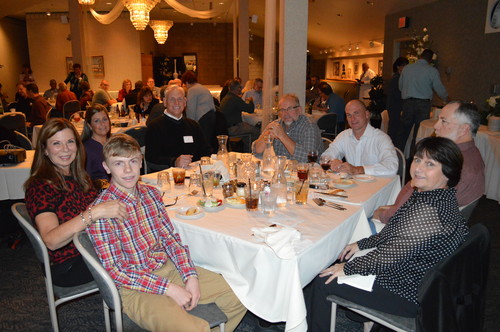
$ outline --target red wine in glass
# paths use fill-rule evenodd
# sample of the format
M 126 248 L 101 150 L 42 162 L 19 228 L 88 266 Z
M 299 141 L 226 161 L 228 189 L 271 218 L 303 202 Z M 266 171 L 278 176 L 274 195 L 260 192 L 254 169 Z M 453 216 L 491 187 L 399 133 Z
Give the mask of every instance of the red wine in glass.
M 330 164 L 328 163 L 321 163 L 321 166 L 322 168 L 325 172 L 329 170 L 330 168 Z
M 318 153 L 315 151 L 311 151 L 310 153 L 309 151 L 307 158 L 308 158 L 308 162 L 312 163 L 316 163 L 318 159 Z

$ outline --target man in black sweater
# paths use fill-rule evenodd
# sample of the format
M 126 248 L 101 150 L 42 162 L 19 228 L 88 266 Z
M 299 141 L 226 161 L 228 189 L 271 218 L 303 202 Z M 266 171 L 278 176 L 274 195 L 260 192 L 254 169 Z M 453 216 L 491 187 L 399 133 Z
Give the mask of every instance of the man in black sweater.
M 149 171 L 159 171 L 171 167 L 186 167 L 193 161 L 197 161 L 203 156 L 210 156 L 210 148 L 206 141 L 199 125 L 196 121 L 184 117 L 182 113 L 186 105 L 185 91 L 180 87 L 175 85 L 168 88 L 165 94 L 164 101 L 166 108 L 162 116 L 154 120 L 149 124 L 145 139 L 146 149 L 146 159 Z

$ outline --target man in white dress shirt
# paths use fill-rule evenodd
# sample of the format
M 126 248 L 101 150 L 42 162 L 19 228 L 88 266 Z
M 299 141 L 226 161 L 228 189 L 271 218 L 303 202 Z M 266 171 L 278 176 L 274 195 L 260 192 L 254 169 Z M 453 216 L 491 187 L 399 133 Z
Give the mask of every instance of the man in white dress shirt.
M 361 100 L 351 100 L 346 106 L 345 110 L 347 120 L 351 128 L 345 130 L 338 135 L 323 154 L 331 158 L 330 165 L 332 170 L 336 172 L 345 172 L 352 175 L 363 174 L 378 176 L 390 176 L 395 175 L 398 169 L 398 159 L 392 142 L 389 136 L 382 131 L 373 127 L 369 124 L 370 114 Z M 346 162 L 341 161 L 345 156 Z
M 371 86 L 370 82 L 372 78 L 376 76 L 375 72 L 371 69 L 370 69 L 368 64 L 363 62 L 362 67 L 363 72 L 360 76 L 359 82 L 360 86 L 359 91 L 359 99 L 363 101 L 366 106 L 369 102 L 369 91 L 371 90 Z

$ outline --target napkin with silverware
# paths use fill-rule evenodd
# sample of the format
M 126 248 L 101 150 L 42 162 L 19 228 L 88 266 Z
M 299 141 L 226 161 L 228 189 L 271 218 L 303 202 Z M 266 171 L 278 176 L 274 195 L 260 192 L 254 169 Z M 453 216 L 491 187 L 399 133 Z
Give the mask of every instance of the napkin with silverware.
M 295 229 L 287 227 L 253 227 L 251 229 L 256 239 L 260 240 L 267 244 L 276 254 L 279 257 L 283 259 L 290 259 L 296 256 L 295 244 L 299 244 L 301 237 L 300 232 Z

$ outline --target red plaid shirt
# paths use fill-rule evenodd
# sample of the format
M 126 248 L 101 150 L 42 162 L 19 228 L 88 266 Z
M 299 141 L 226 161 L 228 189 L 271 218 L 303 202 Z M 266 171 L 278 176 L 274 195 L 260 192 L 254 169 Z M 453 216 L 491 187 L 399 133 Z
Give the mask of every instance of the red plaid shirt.
M 164 207 L 163 202 L 158 190 L 150 186 L 137 184 L 137 197 L 122 191 L 113 184 L 99 196 L 93 206 L 106 201 L 119 199 L 127 205 L 128 219 L 122 222 L 115 218 L 97 220 L 87 231 L 102 263 L 119 288 L 123 287 L 147 293 L 158 294 L 166 294 L 170 281 L 153 273 L 171 259 L 184 280 L 191 276 L 197 276 L 196 270 L 190 258 L 188 247 L 182 245 L 179 235 L 175 232 Z

